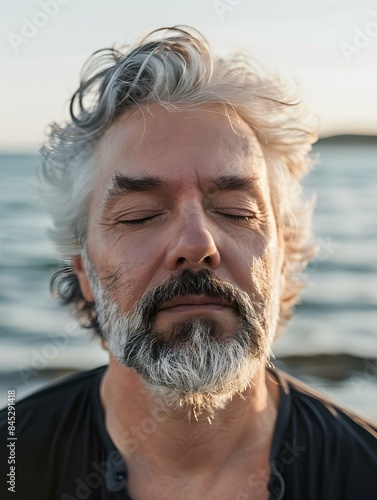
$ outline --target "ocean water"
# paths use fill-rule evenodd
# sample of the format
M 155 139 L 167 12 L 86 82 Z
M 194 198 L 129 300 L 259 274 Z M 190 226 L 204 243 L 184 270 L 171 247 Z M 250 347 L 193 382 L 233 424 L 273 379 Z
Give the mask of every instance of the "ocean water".
M 336 401 L 376 422 L 377 416 L 377 138 L 338 137 L 319 142 L 315 149 L 320 157 L 318 165 L 307 177 L 305 189 L 308 196 L 315 192 L 317 197 L 314 222 L 320 252 L 309 266 L 307 272 L 310 285 L 296 311 L 296 316 L 274 346 L 275 364 L 330 395 Z M 5 404 L 7 388 L 16 388 L 18 399 L 46 384 L 52 379 L 80 369 L 87 369 L 107 362 L 107 355 L 87 331 L 81 331 L 49 295 L 49 277 L 57 267 L 56 254 L 45 233 L 50 220 L 38 205 L 35 174 L 40 159 L 34 155 L 0 155 L 1 182 L 0 201 L 0 407 Z

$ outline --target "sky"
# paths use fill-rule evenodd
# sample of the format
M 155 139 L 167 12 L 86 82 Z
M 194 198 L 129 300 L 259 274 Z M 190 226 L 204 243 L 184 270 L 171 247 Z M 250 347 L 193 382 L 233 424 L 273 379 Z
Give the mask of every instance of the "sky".
M 19 0 L 12 2 L 0 0 L 0 152 L 15 151 L 36 152 L 44 141 L 48 124 L 54 121 L 60 122 L 68 117 L 68 103 L 79 82 L 80 71 L 85 61 L 95 50 L 134 41 L 155 28 L 180 24 L 190 25 L 200 30 L 210 41 L 214 53 L 225 55 L 240 50 L 247 52 L 268 68 L 297 84 L 302 98 L 317 119 L 320 135 L 353 134 L 377 135 L 377 2 L 366 0 L 168 0 L 155 1 L 149 0 Z

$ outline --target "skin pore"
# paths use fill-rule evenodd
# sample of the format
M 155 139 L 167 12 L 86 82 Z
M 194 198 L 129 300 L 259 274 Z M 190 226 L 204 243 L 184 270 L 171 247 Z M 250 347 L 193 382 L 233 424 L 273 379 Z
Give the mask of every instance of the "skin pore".
M 246 293 L 264 312 L 265 335 L 272 344 L 278 317 L 283 256 L 270 199 L 266 168 L 261 149 L 251 129 L 233 112 L 226 117 L 223 107 L 213 105 L 185 111 L 171 112 L 154 103 L 146 110 L 131 110 L 120 116 L 107 130 L 95 150 L 96 174 L 90 204 L 86 247 L 89 258 L 109 296 L 123 313 L 133 311 L 142 295 L 185 269 L 193 271 L 208 269 L 219 279 L 226 281 Z M 160 398 L 155 398 L 140 376 L 111 356 L 109 366 L 101 382 L 100 397 L 104 410 L 106 427 L 114 443 L 124 456 L 128 471 L 128 489 L 133 499 L 175 498 L 180 499 L 202 498 L 230 499 L 245 493 L 256 499 L 268 498 L 269 456 L 279 401 L 278 385 L 261 365 L 250 387 L 240 395 L 236 393 L 222 410 L 217 411 L 211 425 L 203 414 L 197 420 L 188 418 L 187 411 L 163 406 Z M 215 319 L 220 336 L 231 336 L 237 328 L 238 320 L 235 310 L 228 305 L 199 296 L 189 296 L 163 305 L 156 314 L 153 328 L 167 340 L 177 322 L 197 317 Z M 82 260 L 77 256 L 74 265 L 84 297 L 90 301 L 96 300 Z M 264 486 L 257 489 L 250 484 L 250 475 L 257 470 Z M 143 422 L 153 426 L 153 432 L 140 434 Z

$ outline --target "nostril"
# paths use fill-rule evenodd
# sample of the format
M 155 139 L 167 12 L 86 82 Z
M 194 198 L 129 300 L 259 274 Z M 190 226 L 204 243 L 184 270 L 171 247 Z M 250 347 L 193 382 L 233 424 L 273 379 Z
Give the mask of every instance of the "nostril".
M 199 262 L 196 263 L 198 263 L 203 262 L 207 264 L 211 264 L 212 261 L 211 256 L 207 256 Z M 190 260 L 184 257 L 181 257 L 177 259 L 176 263 L 179 265 L 179 264 L 183 264 L 185 261 Z

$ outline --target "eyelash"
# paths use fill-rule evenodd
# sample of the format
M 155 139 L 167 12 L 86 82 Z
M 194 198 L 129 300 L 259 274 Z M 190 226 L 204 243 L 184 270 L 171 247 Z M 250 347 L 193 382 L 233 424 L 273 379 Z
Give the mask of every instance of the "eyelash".
M 151 216 L 145 218 L 126 221 L 126 220 L 121 221 L 119 222 L 123 225 L 134 226 L 140 226 L 153 219 L 158 216 Z M 247 222 L 253 219 L 253 217 L 249 216 L 234 215 L 234 214 L 219 213 L 219 214 L 228 219 L 237 222 Z
M 249 216 L 243 216 L 231 214 L 227 214 L 223 213 L 221 215 L 226 218 L 234 221 L 243 222 L 247 222 L 253 219 L 253 217 Z
M 125 225 L 133 226 L 137 226 L 145 224 L 147 221 L 151 220 L 157 216 L 151 216 L 146 218 L 131 220 L 128 221 L 124 220 L 120 221 L 120 224 Z

